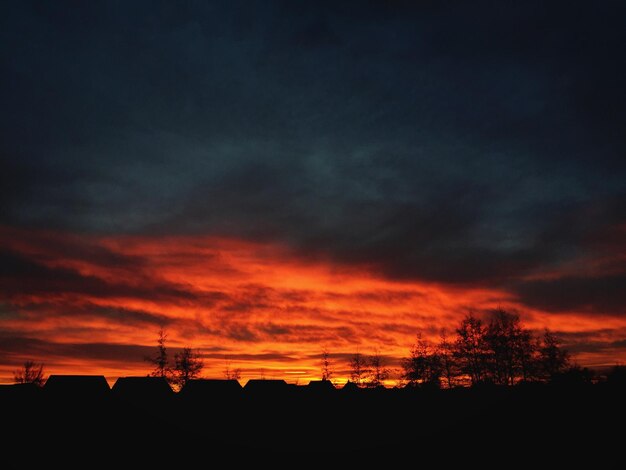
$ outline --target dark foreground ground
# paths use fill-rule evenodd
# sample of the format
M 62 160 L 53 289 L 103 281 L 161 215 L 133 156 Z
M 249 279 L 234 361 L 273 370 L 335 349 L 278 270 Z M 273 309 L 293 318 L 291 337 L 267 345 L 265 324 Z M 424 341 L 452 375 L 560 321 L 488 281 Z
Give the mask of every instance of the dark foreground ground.
M 566 387 L 528 385 L 524 387 L 464 389 L 436 391 L 404 390 L 311 391 L 304 387 L 269 393 L 251 393 L 148 396 L 109 393 L 95 394 L 48 393 L 44 390 L 23 386 L 3 387 L 0 396 L 2 434 L 0 468 L 97 468 L 237 468 L 250 465 L 275 467 L 320 465 L 331 468 L 347 466 L 422 468 L 626 468 L 626 388 L 601 385 Z

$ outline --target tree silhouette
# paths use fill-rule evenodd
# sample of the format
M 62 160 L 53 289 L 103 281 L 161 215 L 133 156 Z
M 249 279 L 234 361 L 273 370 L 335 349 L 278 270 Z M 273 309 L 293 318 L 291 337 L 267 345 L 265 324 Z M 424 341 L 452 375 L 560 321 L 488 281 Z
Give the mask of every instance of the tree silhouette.
M 456 337 L 453 342 L 449 341 L 444 330 L 442 330 L 439 344 L 434 348 L 418 333 L 416 343 L 412 348 L 409 357 L 402 360 L 402 371 L 401 379 L 411 386 L 427 384 L 436 385 L 444 383 L 450 388 L 464 380 L 470 379 L 471 385 L 487 382 L 503 385 L 513 385 L 521 381 L 546 380 L 552 381 L 556 376 L 562 381 L 567 377 L 584 377 L 583 373 L 571 366 L 569 353 L 560 347 L 557 337 L 547 330 L 541 339 L 535 337 L 521 322 L 519 315 L 508 312 L 502 309 L 496 309 L 488 324 L 470 314 L 463 319 L 456 331 Z
M 43 364 L 37 364 L 31 360 L 27 360 L 23 365 L 21 369 L 14 372 L 14 381 L 21 384 L 28 383 L 34 384 L 40 387 L 44 385 L 44 368 Z
M 487 364 L 489 353 L 488 346 L 485 341 L 485 337 L 486 329 L 481 320 L 476 318 L 472 314 L 468 314 L 462 321 L 457 331 L 456 349 L 455 354 L 459 361 L 460 367 L 462 372 L 468 375 L 473 386 L 487 380 Z
M 458 366 L 454 356 L 454 344 L 450 343 L 447 336 L 446 330 L 442 329 L 440 333 L 440 340 L 437 349 L 437 353 L 440 359 L 441 372 L 442 378 L 448 389 L 453 388 L 458 372 Z
M 526 382 L 527 381 L 536 380 L 538 376 L 539 365 L 538 356 L 538 343 L 529 330 L 522 328 L 516 339 L 516 353 L 519 363 L 519 367 L 521 371 L 521 379 Z
M 527 380 L 531 377 L 532 365 L 534 361 L 534 347 L 530 333 L 523 328 L 518 315 L 512 314 L 501 309 L 497 309 L 494 313 L 485 332 L 485 341 L 489 350 L 488 359 L 490 377 L 494 383 L 502 385 L 513 385 L 519 379 Z
M 366 359 L 358 352 L 353 355 L 350 361 L 351 379 L 357 386 L 362 387 L 365 383 L 365 381 L 369 372 Z
M 501 310 L 497 310 L 488 325 L 485 331 L 484 338 L 486 345 L 489 350 L 488 361 L 490 375 L 494 383 L 502 385 L 511 385 L 514 383 L 515 371 L 515 337 L 517 330 L 519 319 Z
M 370 367 L 369 374 L 369 378 L 367 382 L 367 386 L 374 388 L 384 385 L 384 381 L 388 379 L 390 374 L 390 370 L 385 366 L 383 359 L 380 355 L 378 351 L 375 351 L 375 354 L 370 357 L 369 363 Z
M 331 380 L 333 373 L 328 351 L 325 347 L 322 352 L 321 367 L 322 376 L 322 380 L 325 381 Z
M 241 378 L 241 374 L 242 372 L 240 368 L 231 369 L 230 364 L 229 362 L 228 362 L 224 371 L 224 378 L 227 380 L 240 380 Z
M 154 357 L 145 359 L 155 365 L 155 369 L 148 375 L 155 377 L 162 377 L 170 379 L 172 372 L 169 366 L 169 360 L 166 345 L 167 334 L 163 328 L 161 328 L 158 333 L 157 346 L 157 351 Z
M 414 344 L 410 352 L 410 357 L 402 361 L 403 377 L 410 386 L 427 385 L 438 387 L 440 386 L 440 378 L 442 374 L 441 360 L 438 354 L 433 351 L 429 343 L 422 337 L 421 333 L 418 333 Z
M 562 348 L 558 339 L 553 333 L 546 329 L 539 347 L 539 364 L 543 377 L 549 380 L 556 376 L 556 375 L 564 373 L 570 366 L 570 357 L 568 352 Z
M 181 389 L 186 385 L 188 381 L 193 379 L 198 378 L 204 366 L 204 364 L 198 353 L 195 353 L 190 347 L 185 347 L 180 353 L 175 354 L 174 382 L 179 389 Z

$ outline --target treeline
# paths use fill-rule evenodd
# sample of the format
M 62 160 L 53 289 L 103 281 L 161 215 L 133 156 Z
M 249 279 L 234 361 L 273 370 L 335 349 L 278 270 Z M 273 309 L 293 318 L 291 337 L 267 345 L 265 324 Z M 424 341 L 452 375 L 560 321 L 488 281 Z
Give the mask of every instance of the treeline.
M 350 381 L 358 387 L 373 388 L 384 385 L 391 377 L 395 377 L 397 386 L 404 387 L 445 388 L 483 384 L 514 385 L 520 382 L 548 382 L 562 379 L 566 380 L 591 381 L 592 372 L 572 363 L 570 353 L 562 347 L 556 335 L 546 330 L 538 337 L 522 325 L 519 316 L 497 308 L 486 322 L 469 313 L 460 323 L 451 337 L 442 329 L 438 342 L 434 343 L 426 339 L 419 333 L 407 357 L 401 360 L 400 370 L 393 370 L 387 367 L 378 351 L 369 357 L 357 352 L 350 358 Z M 322 378 L 329 378 L 328 353 L 324 351 L 322 357 Z
M 442 388 L 482 384 L 513 385 L 522 382 L 553 382 L 558 380 L 573 382 L 591 382 L 593 372 L 572 363 L 570 353 L 563 348 L 554 334 L 547 330 L 538 336 L 525 327 L 517 315 L 498 308 L 486 321 L 469 313 L 450 336 L 443 330 L 437 343 L 425 339 L 419 332 L 407 358 L 402 359 L 400 370 L 391 370 L 385 363 L 384 357 L 377 351 L 371 356 L 354 353 L 349 362 L 351 386 L 374 388 L 386 385 L 392 376 L 397 380 L 397 385 L 405 387 Z M 155 367 L 148 375 L 164 378 L 177 389 L 182 389 L 189 380 L 199 378 L 204 366 L 203 360 L 198 352 L 187 346 L 176 353 L 171 362 L 166 345 L 167 335 L 164 330 L 159 330 L 154 357 L 144 358 Z M 22 370 L 16 371 L 14 377 L 17 383 L 31 382 L 41 386 L 44 382 L 43 366 L 27 360 Z M 321 380 L 333 380 L 334 373 L 328 350 L 322 351 L 321 370 Z M 240 380 L 241 370 L 226 366 L 223 378 Z
M 566 376 L 577 376 L 582 380 L 591 380 L 591 372 L 572 363 L 570 355 L 560 344 L 556 336 L 546 329 L 539 338 L 523 326 L 518 316 L 498 308 L 487 322 L 470 314 L 465 317 L 456 328 L 454 337 L 450 338 L 443 331 L 438 344 L 433 344 L 426 340 L 419 334 L 409 356 L 402 361 L 402 378 L 408 386 L 444 387 L 451 388 L 461 385 L 495 384 L 500 385 L 512 385 L 522 382 L 540 381 L 545 382 L 557 380 Z
M 162 329 L 158 331 L 157 348 L 156 354 L 152 357 L 145 358 L 145 360 L 153 364 L 155 369 L 148 376 L 158 377 L 162 377 L 166 379 L 179 390 L 183 388 L 188 381 L 198 378 L 204 367 L 204 363 L 199 354 L 189 347 L 184 347 L 180 352 L 175 354 L 173 367 L 171 366 L 166 345 L 167 333 Z
M 556 381 L 581 382 L 591 382 L 592 372 L 573 363 L 569 352 L 562 347 L 556 335 L 547 330 L 538 336 L 522 325 L 519 315 L 497 308 L 486 321 L 469 313 L 450 336 L 443 330 L 437 343 L 430 342 L 419 333 L 408 357 L 402 359 L 400 370 L 393 370 L 386 365 L 385 358 L 376 350 L 373 355 L 354 354 L 349 361 L 349 381 L 357 387 L 370 388 L 385 386 L 393 376 L 396 380 L 397 385 L 403 387 L 448 388 L 480 384 L 513 385 L 522 382 L 552 382 Z M 202 359 L 188 347 L 175 355 L 173 367 L 169 365 L 168 354 L 165 345 L 166 333 L 159 331 L 156 356 L 147 359 L 156 367 L 149 375 L 164 377 L 179 390 L 190 380 L 198 377 L 203 367 Z M 332 381 L 335 375 L 328 350 L 324 349 L 321 356 L 321 379 Z M 241 379 L 241 370 L 228 367 L 224 371 L 224 379 Z

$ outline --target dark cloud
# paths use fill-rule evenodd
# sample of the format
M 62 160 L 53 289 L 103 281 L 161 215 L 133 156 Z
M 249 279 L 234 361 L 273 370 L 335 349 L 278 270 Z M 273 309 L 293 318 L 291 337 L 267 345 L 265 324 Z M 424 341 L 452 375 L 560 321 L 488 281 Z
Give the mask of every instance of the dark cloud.
M 17 368 L 21 366 L 26 358 L 37 361 L 43 361 L 46 367 L 51 367 L 66 360 L 117 363 L 123 363 L 127 367 L 139 367 L 145 369 L 149 368 L 146 358 L 154 355 L 154 346 L 144 346 L 127 344 L 55 342 L 23 336 L 0 333 L 0 353 L 3 358 L 3 365 Z M 299 355 L 280 352 L 269 351 L 255 354 L 226 351 L 218 346 L 202 348 L 201 357 L 208 361 L 223 361 L 225 365 L 233 361 L 238 362 L 248 362 L 258 364 L 265 362 L 295 363 L 301 360 Z M 168 347 L 169 353 L 173 355 L 180 351 L 180 348 Z
M 322 343 L 337 340 L 344 340 L 353 336 L 355 333 L 353 329 L 347 326 L 336 326 L 332 327 L 309 324 L 289 324 L 274 322 L 268 322 L 257 326 L 258 330 L 263 336 L 263 341 L 276 341 L 288 343 Z
M 626 330 L 623 328 L 602 328 L 593 330 L 581 331 L 552 331 L 559 339 L 567 350 L 574 353 L 583 352 L 590 352 L 613 349 L 618 349 L 624 347 L 623 342 L 620 338 L 624 336 Z
M 626 340 L 618 339 L 622 336 L 626 333 L 623 329 L 604 329 L 581 332 L 565 332 L 559 331 L 555 332 L 561 340 L 563 345 L 567 350 L 575 355 L 588 353 L 593 354 L 600 354 L 605 353 L 607 357 L 618 354 L 626 345 Z
M 93 240 L 73 234 L 44 231 L 40 232 L 15 229 L 8 227 L 0 227 L 0 241 L 7 246 L 16 245 L 21 246 L 22 250 L 28 252 L 30 257 L 39 262 L 55 262 L 59 260 L 85 261 L 91 264 L 105 267 L 109 269 L 118 269 L 138 271 L 146 267 L 142 257 L 129 255 L 114 251 Z
M 345 299 L 347 298 L 356 299 L 360 301 L 373 302 L 384 304 L 395 303 L 405 301 L 409 301 L 417 299 L 424 298 L 425 294 L 414 289 L 401 291 L 395 290 L 379 289 L 375 291 L 361 291 L 348 294 L 342 294 L 334 292 L 325 293 L 325 297 L 331 299 Z
M 404 357 L 395 357 L 393 356 L 380 354 L 375 351 L 364 351 L 355 349 L 353 352 L 336 352 L 328 351 L 328 356 L 333 367 L 333 371 L 347 377 L 351 375 L 352 371 L 349 366 L 354 357 L 358 352 L 365 361 L 370 361 L 373 355 L 378 354 L 384 367 L 397 367 L 398 369 L 390 371 L 393 379 L 393 377 L 396 373 L 400 373 L 400 370 Z M 314 355 L 309 355 L 308 358 L 319 361 L 321 360 L 321 353 Z
M 53 302 L 43 301 L 38 301 L 30 303 L 22 301 L 15 310 L 19 310 L 22 321 L 31 321 L 35 323 L 60 319 L 72 319 L 74 323 L 89 320 L 99 319 L 107 323 L 118 325 L 127 325 L 143 328 L 152 328 L 156 330 L 161 327 L 166 327 L 174 323 L 173 319 L 164 315 L 143 310 L 119 307 L 107 307 L 91 303 L 87 301 L 82 301 L 76 305 L 69 303 L 64 303 L 63 308 Z M 183 326 L 187 323 L 184 319 L 176 319 L 176 324 Z M 63 329 L 67 332 L 67 326 Z
M 236 341 L 258 343 L 276 342 L 285 343 L 315 343 L 342 340 L 353 337 L 355 333 L 354 329 L 348 326 L 325 326 L 303 323 L 295 324 L 291 323 L 256 321 L 251 319 L 245 323 L 233 321 L 224 322 L 219 330 L 213 330 L 212 334 L 220 335 Z
M 0 251 L 0 299 L 9 301 L 17 297 L 27 297 L 33 295 L 43 295 L 59 293 L 84 295 L 100 298 L 133 298 L 182 304 L 192 301 L 198 301 L 209 306 L 228 297 L 220 292 L 196 292 L 184 286 L 154 280 L 136 283 L 107 281 L 101 278 L 89 275 L 84 275 L 73 269 L 62 267 L 51 267 L 36 262 L 21 254 L 8 251 Z
M 60 343 L 27 337 L 2 334 L 0 338 L 0 351 L 5 358 L 16 357 L 15 364 L 21 364 L 23 355 L 48 361 L 56 360 L 60 358 L 70 358 L 74 360 L 111 361 L 120 362 L 143 362 L 145 358 L 154 354 L 154 347 L 124 344 L 100 343 Z
M 623 57 L 625 4 L 613 0 L 597 5 L 576 2 L 401 2 L 216 2 L 151 3 L 114 1 L 105 3 L 9 2 L 0 6 L 0 69 L 6 85 L 1 88 L 0 223 L 100 233 L 203 233 L 275 240 L 290 246 L 301 255 L 369 266 L 394 279 L 417 278 L 442 282 L 508 285 L 520 276 L 596 253 L 599 233 L 607 233 L 624 223 L 625 176 L 626 61 Z M 96 250 L 82 254 L 116 265 L 135 260 L 107 259 L 108 253 Z M 517 289 L 532 304 L 537 285 Z M 81 280 L 86 290 L 100 290 L 92 281 Z M 61 280 L 73 276 L 59 271 Z
M 251 342 L 256 342 L 260 340 L 260 339 L 254 329 L 247 324 L 236 322 L 231 322 L 224 325 L 222 332 L 225 336 L 236 341 Z
M 550 280 L 537 280 L 520 283 L 515 289 L 520 299 L 526 305 L 553 312 L 569 312 L 574 311 L 604 314 L 626 315 L 626 274 L 619 274 L 593 277 L 584 277 L 568 276 Z
M 47 364 L 70 359 L 74 361 L 80 360 L 93 361 L 101 361 L 121 363 L 132 366 L 142 364 L 142 367 L 149 368 L 149 364 L 146 363 L 146 358 L 154 355 L 155 347 L 130 344 L 100 343 L 88 343 L 56 342 L 24 336 L 19 336 L 2 333 L 0 337 L 0 352 L 6 359 L 3 364 L 12 365 L 22 365 L 24 357 L 37 358 Z M 222 348 L 215 346 L 203 348 L 203 357 L 214 358 L 224 357 Z M 173 355 L 180 351 L 180 348 L 168 347 L 169 353 Z M 272 358 L 273 354 L 267 354 L 268 358 Z M 263 359 L 265 355 L 261 354 L 259 358 Z
M 239 353 L 230 353 L 226 355 L 222 353 L 211 353 L 203 354 L 203 357 L 207 358 L 224 360 L 225 362 L 232 361 L 248 361 L 254 363 L 261 363 L 264 361 L 287 362 L 296 362 L 300 359 L 289 354 L 274 352 L 268 352 L 264 353 L 255 354 Z

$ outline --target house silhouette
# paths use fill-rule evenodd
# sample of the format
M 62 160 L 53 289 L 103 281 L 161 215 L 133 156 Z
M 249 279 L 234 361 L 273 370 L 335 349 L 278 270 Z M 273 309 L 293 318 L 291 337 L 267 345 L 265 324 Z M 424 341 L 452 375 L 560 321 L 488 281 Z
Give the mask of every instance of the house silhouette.
M 308 393 L 312 394 L 321 395 L 327 395 L 331 394 L 337 390 L 330 380 L 313 380 L 315 381 L 310 381 L 306 388 Z
M 240 397 L 242 392 L 242 388 L 240 384 L 237 380 L 203 379 L 194 379 L 187 382 L 179 393 L 180 399 L 191 400 L 220 399 L 221 400 L 236 399 Z
M 349 381 L 347 381 L 342 388 L 342 392 L 347 393 L 354 393 L 359 391 L 360 390 L 357 384 L 353 382 Z
M 143 376 L 135 377 L 119 377 L 112 388 L 113 395 L 119 398 L 136 401 L 150 401 L 163 400 L 172 397 L 174 393 L 167 380 L 163 377 L 147 377 Z
M 46 382 L 44 388 L 44 392 L 49 396 L 60 396 L 68 398 L 72 397 L 89 398 L 99 398 L 109 394 L 110 388 L 104 376 L 100 375 L 51 375 Z
M 0 385 L 0 400 L 6 400 L 36 399 L 41 393 L 41 388 L 33 383 L 17 383 L 19 384 L 5 385 Z
M 291 389 L 285 380 L 275 379 L 249 379 L 244 388 L 245 396 L 262 397 L 278 397 L 286 395 Z

